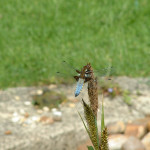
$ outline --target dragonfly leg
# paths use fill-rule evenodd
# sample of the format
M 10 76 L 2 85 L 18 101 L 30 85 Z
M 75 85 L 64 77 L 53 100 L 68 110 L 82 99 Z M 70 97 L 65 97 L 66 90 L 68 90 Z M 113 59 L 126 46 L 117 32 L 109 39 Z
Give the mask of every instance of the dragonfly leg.
M 75 80 L 78 81 L 79 79 L 79 77 L 78 76 L 74 76 Z
M 78 70 L 76 70 L 77 73 L 82 73 Z

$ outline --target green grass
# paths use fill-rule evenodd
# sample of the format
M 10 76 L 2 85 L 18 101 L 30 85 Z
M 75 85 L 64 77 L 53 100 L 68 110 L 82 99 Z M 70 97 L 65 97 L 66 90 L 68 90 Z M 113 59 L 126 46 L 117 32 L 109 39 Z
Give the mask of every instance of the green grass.
M 30 1 L 24 0 L 8 0 L 6 1 L 2 0 L 0 3 L 0 87 L 3 88 L 12 86 L 16 86 L 44 84 L 48 83 L 54 80 L 55 72 L 58 70 L 65 69 L 60 62 L 61 59 L 67 58 L 69 63 L 77 67 L 80 67 L 88 62 L 87 61 L 91 62 L 94 68 L 98 69 L 110 63 L 116 68 L 116 75 L 141 76 L 150 76 L 150 4 L 149 0 L 119 0 L 85 0 L 78 1 L 72 0 L 34 0 Z M 134 2 L 137 1 L 138 5 Z

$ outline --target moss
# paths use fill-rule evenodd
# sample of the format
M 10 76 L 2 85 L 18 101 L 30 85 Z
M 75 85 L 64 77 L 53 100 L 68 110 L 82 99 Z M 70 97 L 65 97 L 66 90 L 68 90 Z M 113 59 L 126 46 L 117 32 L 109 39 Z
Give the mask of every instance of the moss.
M 60 104 L 65 101 L 67 101 L 67 100 L 66 96 L 60 93 L 54 92 L 56 91 L 48 90 L 49 89 L 45 90 L 44 89 L 43 94 L 39 95 L 34 95 L 33 98 L 33 105 L 39 108 L 43 108 L 45 106 L 49 107 L 50 109 L 53 108 L 58 108 L 59 104 Z
M 124 91 L 123 92 L 123 99 L 126 104 L 130 106 L 132 105 L 130 94 L 131 93 L 127 90 L 126 90 Z

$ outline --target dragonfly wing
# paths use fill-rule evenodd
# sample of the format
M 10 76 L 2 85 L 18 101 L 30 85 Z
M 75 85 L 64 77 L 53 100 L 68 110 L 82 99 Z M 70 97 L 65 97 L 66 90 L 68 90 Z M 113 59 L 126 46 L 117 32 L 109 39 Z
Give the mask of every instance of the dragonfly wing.
M 104 77 L 109 80 L 112 75 L 114 74 L 115 70 L 115 68 L 111 66 L 98 70 L 95 70 L 94 73 L 96 77 L 97 75 L 98 79 L 100 77 Z
M 76 68 L 75 68 L 70 64 L 66 61 L 62 60 L 64 61 L 61 61 L 60 66 L 62 67 L 58 68 L 58 71 L 56 72 L 56 76 L 64 78 L 66 78 L 70 77 L 71 78 L 72 77 L 73 79 L 76 74 L 77 76 Z
M 108 85 L 113 82 L 109 81 L 112 79 L 112 75 L 114 75 L 115 69 L 114 68 L 110 66 L 110 67 L 103 68 L 99 70 L 94 70 L 94 76 L 97 77 L 97 80 L 94 81 L 96 82 L 98 80 L 99 85 L 102 86 L 106 84 L 107 85 Z M 90 87 L 88 88 L 94 88 L 92 87 L 88 86 Z

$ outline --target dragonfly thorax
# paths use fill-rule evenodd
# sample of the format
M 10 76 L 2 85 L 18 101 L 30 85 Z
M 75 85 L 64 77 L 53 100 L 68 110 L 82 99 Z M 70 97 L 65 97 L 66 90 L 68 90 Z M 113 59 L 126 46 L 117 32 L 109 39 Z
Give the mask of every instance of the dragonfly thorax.
M 84 80 L 84 84 L 85 83 L 90 80 L 92 79 L 93 75 L 93 71 L 90 64 L 88 64 L 82 68 L 81 71 L 77 70 L 75 71 L 79 74 L 78 75 L 73 77 L 78 81 L 79 79 L 83 79 Z

